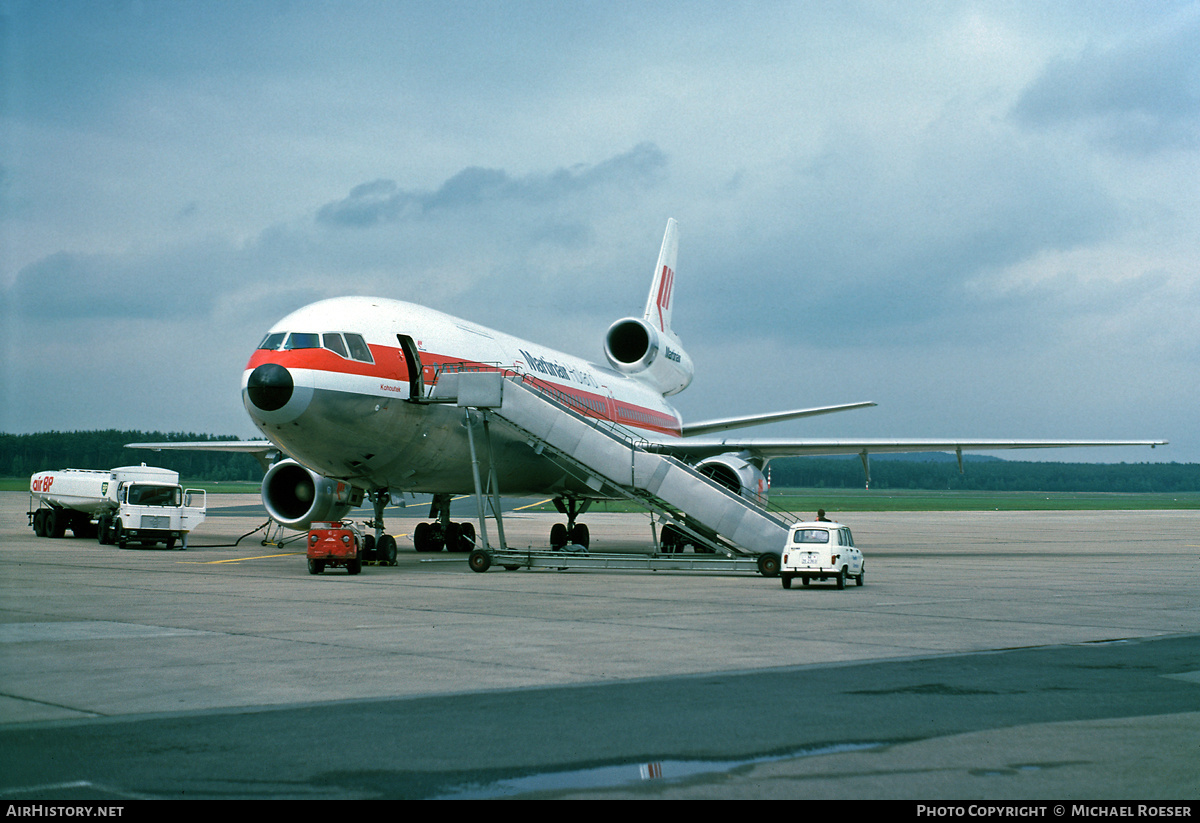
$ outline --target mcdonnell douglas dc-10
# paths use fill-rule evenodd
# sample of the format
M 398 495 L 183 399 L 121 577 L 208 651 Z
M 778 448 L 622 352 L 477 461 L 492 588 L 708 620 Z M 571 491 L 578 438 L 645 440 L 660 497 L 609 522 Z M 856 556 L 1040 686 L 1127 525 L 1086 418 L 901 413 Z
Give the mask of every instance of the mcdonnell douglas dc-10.
M 408 492 L 433 494 L 431 522 L 420 524 L 412 535 L 418 551 L 471 549 L 475 526 L 450 522 L 451 496 L 476 493 L 481 475 L 507 496 L 550 496 L 568 521 L 552 527 L 550 545 L 589 544 L 588 528 L 576 519 L 595 498 L 612 496 L 612 484 L 564 462 L 567 457 L 511 425 L 492 425 L 488 450 L 478 457 L 471 437 L 474 411 L 438 400 L 439 384 L 450 385 L 452 377 L 489 371 L 517 381 L 548 399 L 546 415 L 571 416 L 623 431 L 636 450 L 671 457 L 719 485 L 755 506 L 766 501 L 766 463 L 778 456 L 859 454 L 866 469 L 869 452 L 956 451 L 970 450 L 1162 444 L 1166 441 L 954 440 L 736 438 L 725 431 L 870 406 L 865 402 L 687 423 L 667 399 L 687 388 L 693 377 L 693 363 L 672 327 L 678 232 L 674 219 L 668 222 L 643 314 L 613 322 L 603 339 L 607 364 L 596 364 L 416 304 L 372 297 L 345 297 L 315 302 L 284 317 L 267 332 L 243 371 L 242 394 L 245 407 L 266 441 L 130 444 L 142 448 L 198 448 L 254 452 L 268 469 L 262 484 L 262 500 L 270 516 L 282 526 L 305 530 L 313 521 L 338 519 L 367 497 L 374 503 L 377 552 L 394 558 L 395 540 L 383 532 L 383 507 L 392 495 Z M 681 507 L 663 528 L 663 543 L 682 544 L 689 512 Z

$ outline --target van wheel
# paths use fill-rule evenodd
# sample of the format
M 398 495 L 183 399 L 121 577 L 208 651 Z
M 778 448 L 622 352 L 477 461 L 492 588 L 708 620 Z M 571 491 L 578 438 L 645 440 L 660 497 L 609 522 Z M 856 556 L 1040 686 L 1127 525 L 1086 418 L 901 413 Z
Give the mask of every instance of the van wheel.
M 809 576 L 801 576 L 802 585 L 806 587 L 810 585 L 810 580 Z
M 865 563 L 856 578 L 856 584 L 860 587 L 864 585 L 865 573 Z
M 781 577 L 782 587 L 785 589 L 790 589 L 792 584 L 792 579 L 793 579 L 791 575 L 783 574 Z
M 835 579 L 837 588 L 840 590 L 845 588 L 846 574 L 846 568 L 844 567 L 838 571 Z

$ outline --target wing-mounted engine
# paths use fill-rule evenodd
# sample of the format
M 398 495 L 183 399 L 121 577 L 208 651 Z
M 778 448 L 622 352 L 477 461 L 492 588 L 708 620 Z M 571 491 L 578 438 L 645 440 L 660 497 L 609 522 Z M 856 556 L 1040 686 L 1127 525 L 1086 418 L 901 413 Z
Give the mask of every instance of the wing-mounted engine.
M 682 348 L 676 336 L 669 331 L 661 331 L 646 320 L 629 317 L 617 321 L 607 330 L 604 348 L 606 357 L 611 365 L 620 372 L 643 380 L 654 386 L 664 396 L 676 394 L 688 386 L 693 378 L 694 371 L 692 360 Z
M 267 471 L 262 483 L 262 501 L 267 512 L 274 520 L 286 527 L 298 530 L 307 530 L 313 521 L 329 521 L 342 519 L 353 508 L 362 503 L 364 491 L 343 481 L 326 478 L 308 469 L 290 458 L 276 463 Z
M 725 453 L 698 462 L 695 467 L 699 472 L 728 489 L 761 505 L 765 505 L 767 501 L 767 481 L 760 468 L 737 453 Z

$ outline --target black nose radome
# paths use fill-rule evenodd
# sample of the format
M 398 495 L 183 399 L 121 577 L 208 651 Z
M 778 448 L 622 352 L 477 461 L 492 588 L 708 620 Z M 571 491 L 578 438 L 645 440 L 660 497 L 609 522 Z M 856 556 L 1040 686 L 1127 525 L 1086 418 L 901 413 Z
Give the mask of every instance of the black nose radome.
M 275 411 L 285 406 L 292 397 L 294 386 L 292 376 L 285 367 L 275 364 L 264 364 L 254 368 L 247 381 L 247 390 L 249 398 L 254 406 L 264 411 Z

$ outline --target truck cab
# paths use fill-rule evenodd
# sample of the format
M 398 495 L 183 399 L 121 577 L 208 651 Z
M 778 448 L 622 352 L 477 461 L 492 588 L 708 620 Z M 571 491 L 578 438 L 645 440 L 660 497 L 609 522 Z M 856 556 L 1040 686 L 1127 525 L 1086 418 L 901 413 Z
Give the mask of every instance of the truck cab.
M 206 492 L 192 488 L 185 491 L 180 485 L 139 481 L 117 482 L 115 493 L 117 507 L 115 512 L 100 518 L 100 543 L 112 542 L 125 549 L 129 543 L 139 543 L 144 546 L 160 543 L 171 549 L 204 519 L 206 512 Z
M 864 585 L 865 564 L 861 551 L 855 547 L 850 528 L 840 523 L 825 521 L 813 521 L 792 524 L 781 556 L 780 575 L 784 589 L 790 589 L 793 580 L 798 577 L 805 587 L 813 580 L 824 581 L 833 579 L 838 589 L 844 589 L 847 578 L 853 578 L 859 587 Z

